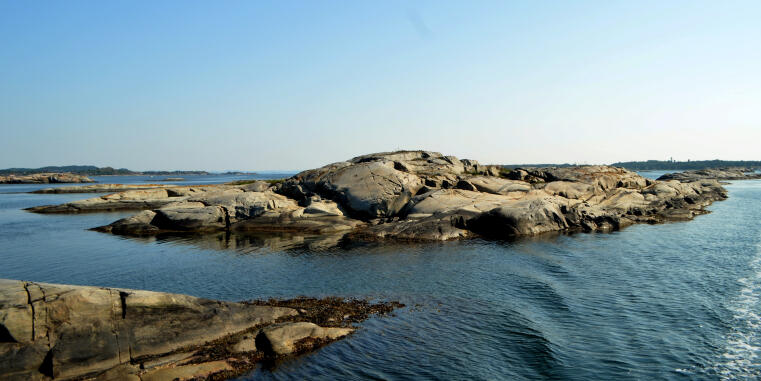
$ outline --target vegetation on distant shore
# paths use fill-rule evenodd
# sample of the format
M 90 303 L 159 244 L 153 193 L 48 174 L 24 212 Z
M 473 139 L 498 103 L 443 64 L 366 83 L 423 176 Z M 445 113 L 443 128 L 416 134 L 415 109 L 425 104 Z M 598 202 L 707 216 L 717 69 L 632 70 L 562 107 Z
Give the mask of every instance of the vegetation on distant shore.
M 625 168 L 631 170 L 693 170 L 734 167 L 739 168 L 761 168 L 761 161 L 736 161 L 714 160 L 692 161 L 674 161 L 670 160 L 666 161 L 652 160 L 642 161 L 619 162 L 611 164 L 612 166 Z
M 709 169 L 720 168 L 744 168 L 761 169 L 761 161 L 730 161 L 718 160 L 686 161 L 677 161 L 669 160 L 663 161 L 657 160 L 618 162 L 610 164 L 610 166 L 625 168 L 625 169 L 638 171 L 645 170 L 672 170 L 676 171 Z M 579 166 L 582 164 L 573 164 L 566 163 L 562 164 L 509 164 L 501 165 L 503 171 L 508 171 L 515 168 L 550 167 L 555 167 L 559 168 Z

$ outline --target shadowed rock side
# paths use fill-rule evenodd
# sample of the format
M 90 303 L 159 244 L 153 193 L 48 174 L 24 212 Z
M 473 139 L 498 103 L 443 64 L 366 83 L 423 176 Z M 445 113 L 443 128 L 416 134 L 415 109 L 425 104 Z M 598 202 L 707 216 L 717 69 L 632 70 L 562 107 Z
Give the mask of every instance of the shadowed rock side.
M 345 300 L 338 298 L 236 303 L 215 301 L 183 295 L 144 291 L 0 280 L 0 378 L 7 380 L 87 379 L 106 380 L 160 380 L 222 378 L 232 377 L 252 369 L 257 362 L 306 351 L 350 334 L 354 329 L 350 324 L 364 320 L 372 313 L 386 313 L 401 305 L 394 303 L 371 304 L 365 301 Z
M 554 231 L 608 231 L 636 223 L 652 223 L 688 219 L 705 212 L 703 208 L 714 201 L 726 198 L 726 191 L 714 179 L 690 182 L 649 180 L 624 169 L 606 166 L 590 166 L 559 168 L 529 168 L 509 170 L 427 151 L 401 151 L 368 155 L 302 172 L 274 186 L 261 182 L 242 186 L 207 187 L 202 192 L 191 188 L 171 188 L 153 191 L 156 195 L 144 196 L 127 192 L 56 206 L 33 208 L 37 212 L 83 210 L 85 205 L 92 210 L 107 205 L 128 204 L 149 210 L 96 229 L 101 231 L 127 235 L 153 235 L 172 232 L 235 231 L 286 231 L 321 234 L 345 234 L 358 239 L 443 240 L 463 238 L 479 235 L 501 238 L 533 235 Z
M 39 174 L 23 175 L 16 175 L 0 176 L 0 184 L 35 184 L 58 183 L 93 183 L 94 181 L 86 176 L 69 173 L 37 173 Z
M 755 173 L 751 170 L 747 169 L 726 168 L 722 169 L 714 169 L 692 170 L 681 172 L 671 173 L 665 174 L 659 177 L 658 180 L 677 180 L 683 182 L 691 182 L 709 179 L 718 180 L 740 180 L 759 179 L 761 178 L 761 174 Z

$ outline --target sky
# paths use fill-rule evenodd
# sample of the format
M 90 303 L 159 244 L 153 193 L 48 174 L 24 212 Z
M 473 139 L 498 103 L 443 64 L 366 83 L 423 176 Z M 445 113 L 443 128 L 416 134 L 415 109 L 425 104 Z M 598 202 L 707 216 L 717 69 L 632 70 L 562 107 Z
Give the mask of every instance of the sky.
M 313 1 L 0 1 L 0 168 L 87 164 L 145 170 L 301 170 L 348 159 L 361 154 L 402 149 L 426 149 L 486 163 L 608 163 L 633 160 L 702 159 L 761 160 L 761 1 L 748 1 Z

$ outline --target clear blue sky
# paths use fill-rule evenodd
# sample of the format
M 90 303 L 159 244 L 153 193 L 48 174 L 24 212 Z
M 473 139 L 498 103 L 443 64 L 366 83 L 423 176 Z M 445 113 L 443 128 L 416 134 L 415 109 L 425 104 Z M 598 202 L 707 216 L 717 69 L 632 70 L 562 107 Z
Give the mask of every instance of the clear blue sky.
M 305 169 L 371 152 L 399 149 L 427 149 L 492 163 L 553 162 L 605 163 L 649 159 L 761 159 L 761 1 L 464 1 L 460 2 L 358 1 L 0 1 L 0 168 L 68 164 L 89 164 L 139 169 Z

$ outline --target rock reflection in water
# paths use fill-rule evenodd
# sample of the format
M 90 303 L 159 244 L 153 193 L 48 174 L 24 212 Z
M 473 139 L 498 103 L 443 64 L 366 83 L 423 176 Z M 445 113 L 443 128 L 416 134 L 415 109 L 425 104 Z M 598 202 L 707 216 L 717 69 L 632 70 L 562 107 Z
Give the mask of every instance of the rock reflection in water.
M 280 232 L 219 232 L 204 234 L 164 234 L 153 237 L 124 237 L 124 239 L 133 240 L 149 243 L 153 242 L 190 245 L 203 249 L 222 250 L 232 250 L 242 252 L 298 250 L 306 250 L 319 251 L 334 248 L 342 245 L 346 234 L 329 234 L 315 235 Z

